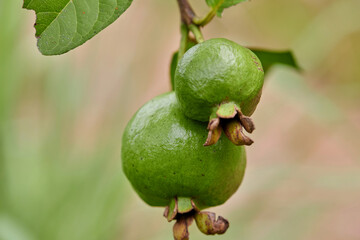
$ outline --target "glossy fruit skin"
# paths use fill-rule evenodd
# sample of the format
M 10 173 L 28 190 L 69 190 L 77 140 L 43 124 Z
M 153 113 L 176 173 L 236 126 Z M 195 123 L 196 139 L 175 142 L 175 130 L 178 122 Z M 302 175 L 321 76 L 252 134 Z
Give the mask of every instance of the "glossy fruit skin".
M 183 112 L 192 119 L 203 121 L 207 121 L 218 105 L 224 102 L 235 102 L 246 116 L 250 116 L 255 110 L 260 98 L 264 80 L 264 73 L 260 61 L 255 54 L 248 49 L 236 43 L 226 39 L 218 38 L 208 40 L 193 47 L 186 52 L 177 67 L 175 75 L 175 91 Z
M 170 200 L 176 196 L 193 198 L 198 207 L 202 209 L 208 207 L 223 204 L 238 188 L 243 178 L 246 165 L 245 147 L 234 146 L 226 137 L 222 137 L 216 145 L 208 147 L 203 147 L 203 139 L 207 136 L 206 123 L 191 120 L 181 113 L 174 91 L 157 97 L 145 104 L 134 116 L 128 124 L 123 135 L 122 146 L 122 157 L 123 171 L 140 197 L 148 204 L 154 206 L 165 206 L 169 204 Z

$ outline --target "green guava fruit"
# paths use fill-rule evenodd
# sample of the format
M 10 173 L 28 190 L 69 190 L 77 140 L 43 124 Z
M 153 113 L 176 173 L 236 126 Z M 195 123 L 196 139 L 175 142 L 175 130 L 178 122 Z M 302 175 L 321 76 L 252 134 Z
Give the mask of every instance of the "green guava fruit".
M 228 225 L 227 221 L 220 217 L 216 220 L 214 214 L 207 212 L 200 212 L 202 209 L 222 204 L 233 195 L 240 185 L 243 178 L 246 164 L 245 150 L 243 146 L 235 146 L 226 138 L 220 138 L 216 145 L 204 148 L 200 141 L 207 135 L 206 123 L 189 119 L 182 113 L 174 92 L 156 97 L 147 103 L 136 113 L 128 124 L 124 132 L 122 142 L 122 159 L 123 171 L 137 193 L 146 203 L 152 206 L 166 206 L 165 215 L 169 221 L 177 219 L 174 229 L 175 239 L 183 239 L 184 234 L 188 234 L 187 227 L 194 218 L 200 230 L 207 234 L 221 234 L 227 229 Z
M 249 118 L 255 110 L 260 99 L 264 80 L 264 72 L 260 61 L 257 56 L 248 49 L 236 43 L 226 39 L 218 38 L 220 39 L 210 39 L 191 48 L 186 52 L 178 64 L 175 74 L 175 92 L 183 113 L 191 119 L 202 121 L 209 121 L 208 128 L 209 132 L 207 142 L 203 145 L 208 146 L 216 143 L 220 136 L 222 130 L 224 130 L 228 138 L 237 145 L 249 145 L 254 142 L 242 133 L 244 127 L 246 131 L 251 133 L 255 128 L 251 119 Z

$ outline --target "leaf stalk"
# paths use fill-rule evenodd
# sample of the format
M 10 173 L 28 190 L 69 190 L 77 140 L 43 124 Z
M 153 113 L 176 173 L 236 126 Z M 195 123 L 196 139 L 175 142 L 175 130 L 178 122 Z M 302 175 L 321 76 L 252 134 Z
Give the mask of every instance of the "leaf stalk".
M 196 16 L 193 19 L 193 23 L 197 25 L 202 27 L 206 25 L 211 22 L 216 15 L 220 7 L 224 2 L 226 0 L 221 0 L 215 7 L 211 8 L 207 15 L 205 17 L 201 18 L 200 18 Z

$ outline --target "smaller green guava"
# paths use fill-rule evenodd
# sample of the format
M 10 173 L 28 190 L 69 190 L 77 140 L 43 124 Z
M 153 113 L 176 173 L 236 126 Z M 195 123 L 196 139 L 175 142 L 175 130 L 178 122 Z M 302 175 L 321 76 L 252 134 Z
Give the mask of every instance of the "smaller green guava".
M 208 234 L 221 234 L 225 232 L 229 223 L 221 217 L 216 218 L 214 213 L 199 211 L 205 208 L 222 204 L 233 195 L 240 185 L 244 175 L 246 164 L 246 154 L 243 146 L 235 146 L 225 137 L 219 139 L 218 144 L 207 148 L 203 147 L 201 141 L 207 134 L 205 123 L 189 119 L 182 113 L 174 92 L 157 97 L 147 103 L 136 113 L 128 124 L 124 132 L 122 142 L 122 159 L 123 171 L 137 193 L 145 202 L 152 206 L 162 206 L 166 207 L 164 215 L 170 221 L 176 218 L 177 222 L 174 226 L 174 233 L 175 239 L 187 239 L 188 234 L 187 227 L 194 218 L 201 232 Z
M 223 129 L 228 138 L 236 145 L 249 145 L 253 143 L 251 139 L 244 135 L 242 131 L 243 128 L 250 133 L 255 129 L 253 122 L 249 117 L 255 110 L 260 99 L 264 80 L 264 72 L 260 61 L 256 55 L 248 49 L 236 43 L 226 39 L 220 38 L 216 39 L 210 39 L 191 48 L 186 52 L 178 64 L 175 74 L 175 92 L 183 113 L 190 118 L 196 120 L 209 122 L 208 126 L 209 134 L 205 146 L 213 145 L 217 142 Z

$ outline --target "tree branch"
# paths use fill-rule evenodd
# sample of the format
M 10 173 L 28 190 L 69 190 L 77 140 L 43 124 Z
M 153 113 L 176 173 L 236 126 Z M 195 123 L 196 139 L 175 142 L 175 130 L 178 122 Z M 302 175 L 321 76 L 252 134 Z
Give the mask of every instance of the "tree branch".
M 195 16 L 195 14 L 188 1 L 189 0 L 177 0 L 179 6 L 181 17 L 181 21 L 187 25 L 188 25 L 192 24 L 193 20 L 193 19 Z

